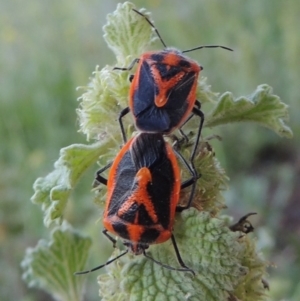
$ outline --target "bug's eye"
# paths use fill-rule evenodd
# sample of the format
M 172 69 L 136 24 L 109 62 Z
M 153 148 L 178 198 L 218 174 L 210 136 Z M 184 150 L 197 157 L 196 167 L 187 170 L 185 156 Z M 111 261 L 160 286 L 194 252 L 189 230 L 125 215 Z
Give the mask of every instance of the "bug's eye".
M 134 77 L 133 73 L 132 75 L 129 76 L 129 81 L 132 82 Z
M 204 69 L 200 64 L 199 66 L 202 71 Z

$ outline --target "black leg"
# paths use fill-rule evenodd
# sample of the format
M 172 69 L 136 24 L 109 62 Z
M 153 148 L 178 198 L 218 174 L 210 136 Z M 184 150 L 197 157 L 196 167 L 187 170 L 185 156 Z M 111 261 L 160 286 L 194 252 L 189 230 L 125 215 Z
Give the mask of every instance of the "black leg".
M 186 141 L 188 141 L 188 139 L 187 135 L 183 132 L 182 128 L 194 115 L 195 114 L 191 114 L 188 118 L 181 126 L 179 130 L 179 131 Z M 195 108 L 200 110 L 201 106 L 200 102 L 197 99 L 195 102 Z
M 176 208 L 176 212 L 181 212 L 184 210 L 189 208 L 190 207 L 194 197 L 196 186 L 197 181 L 199 177 L 196 170 L 191 167 L 185 159 L 179 152 L 175 151 L 176 156 L 178 157 L 191 174 L 191 178 L 185 181 L 181 184 L 181 189 L 188 188 L 186 187 L 192 186 L 188 202 L 187 203 L 185 206 L 177 206 Z
M 189 200 L 186 206 L 182 207 L 177 207 L 176 211 L 181 211 L 189 208 L 192 202 L 194 195 L 194 194 L 196 187 L 196 181 L 198 180 L 201 175 L 198 175 L 198 173 L 195 167 L 194 162 L 198 146 L 204 121 L 204 113 L 200 110 L 201 106 L 200 102 L 196 99 L 195 105 L 192 111 L 192 113 L 182 126 L 183 126 L 195 115 L 199 116 L 200 117 L 200 121 L 196 138 L 192 152 L 190 158 L 190 167 L 185 160 L 184 164 L 187 166 L 190 171 L 192 175 L 192 179 L 189 180 L 184 182 L 181 187 L 182 189 L 187 187 L 193 184 Z M 183 132 L 181 126 L 180 131 L 180 132 L 186 139 L 187 137 Z M 178 154 L 178 156 L 182 157 L 182 156 Z
M 134 77 L 134 75 L 132 73 L 129 77 L 129 81 L 132 82 Z
M 183 132 L 182 128 L 180 128 L 179 131 L 182 136 L 184 141 L 187 143 L 189 139 L 188 139 L 187 135 Z M 191 119 L 190 118 L 194 115 L 191 115 L 188 119 L 187 121 Z
M 176 242 L 174 235 L 172 234 L 171 238 L 172 242 L 177 258 L 178 261 L 180 265 L 188 271 L 192 273 L 193 273 L 194 277 L 195 276 L 195 272 L 191 269 L 187 267 L 184 263 L 182 259 L 178 248 Z
M 134 59 L 128 67 L 124 68 L 118 67 L 114 67 L 113 70 L 129 71 L 133 68 L 135 64 L 139 62 L 139 60 L 141 59 L 137 58 L 135 59 Z
M 164 264 L 161 262 L 156 260 L 145 252 L 145 249 L 143 252 L 144 256 L 152 261 L 157 264 L 163 267 L 164 268 L 171 270 L 187 272 L 191 272 L 195 277 L 195 275 L 194 271 L 186 266 L 183 261 L 181 257 L 173 234 L 172 234 L 171 238 L 175 251 L 177 259 L 180 264 L 182 268 L 177 268 Z
M 195 105 L 192 111 L 192 113 L 188 118 L 183 124 L 179 130 L 181 134 L 182 134 L 184 138 L 187 138 L 186 134 L 182 131 L 182 127 L 195 115 L 198 115 L 196 116 L 200 117 L 200 121 L 198 130 L 195 143 L 194 146 L 190 159 L 190 160 L 193 166 L 193 163 L 196 152 L 199 142 L 203 125 L 204 121 L 204 114 L 201 110 L 201 105 L 199 101 L 197 100 L 196 99 Z
M 107 186 L 107 179 L 102 176 L 101 174 L 109 168 L 110 168 L 113 162 L 108 163 L 105 167 L 104 167 L 98 170 L 96 173 L 95 179 L 92 185 L 92 187 L 96 188 L 97 187 L 101 184 L 103 184 Z
M 196 153 L 200 138 L 203 125 L 204 121 L 204 114 L 199 108 L 195 107 L 194 106 L 192 113 L 193 111 L 193 114 L 198 116 L 200 117 L 200 121 L 198 130 L 194 146 L 190 159 L 192 166 L 195 170 L 194 164 L 194 160 Z
M 113 246 L 115 249 L 116 245 L 116 241 L 117 243 L 116 239 L 115 239 L 107 233 L 109 231 L 107 230 L 106 229 L 101 232 L 113 243 Z
M 198 178 L 197 178 L 193 177 L 183 182 L 182 182 L 181 186 L 181 190 L 191 186 L 192 185 L 197 181 L 197 179 L 201 177 L 198 175 Z
M 199 109 L 201 108 L 201 104 L 197 99 L 195 102 L 195 106 Z
M 130 108 L 128 107 L 124 109 L 120 112 L 118 119 L 121 131 L 124 144 L 127 142 L 127 139 L 124 127 L 122 120 L 122 118 L 130 112 Z

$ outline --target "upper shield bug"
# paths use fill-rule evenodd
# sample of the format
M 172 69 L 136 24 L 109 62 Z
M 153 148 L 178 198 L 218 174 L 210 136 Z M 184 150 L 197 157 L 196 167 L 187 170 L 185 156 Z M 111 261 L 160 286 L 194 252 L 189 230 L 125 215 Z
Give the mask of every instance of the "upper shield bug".
M 195 61 L 183 54 L 197 49 L 208 48 L 221 48 L 232 51 L 234 51 L 228 47 L 217 45 L 209 45 L 199 46 L 189 50 L 181 51 L 167 47 L 156 28 L 147 17 L 137 10 L 133 9 L 133 11 L 145 19 L 154 30 L 165 48 L 160 51 L 151 51 L 142 54 L 140 58 L 135 59 L 128 68 L 122 68 L 116 67 L 113 69 L 122 70 L 131 70 L 136 63 L 138 63 L 136 73 L 130 78 L 131 82 L 129 94 L 129 106 L 122 111 L 119 116 L 119 121 L 122 132 L 123 139 L 126 140 L 122 118 L 130 111 L 132 112 L 136 126 L 140 131 L 167 134 L 180 127 L 193 115 L 197 115 L 200 119 L 199 125 L 193 149 L 191 154 L 190 161 L 196 175 L 196 171 L 193 163 L 199 141 L 204 120 L 204 115 L 200 108 L 200 103 L 196 98 L 197 83 L 200 72 L 203 68 Z
M 78 272 L 75 274 L 83 274 L 91 272 L 101 268 L 124 255 L 129 251 L 136 255 L 142 254 L 156 263 L 166 268 L 173 270 L 194 272 L 185 265 L 181 257 L 173 234 L 172 234 L 176 210 L 179 199 L 180 190 L 195 183 L 193 176 L 182 184 L 180 178 L 180 171 L 175 154 L 171 146 L 166 142 L 161 134 L 140 133 L 139 135 L 129 140 L 117 155 L 113 163 L 98 171 L 96 177 L 96 182 L 107 185 L 107 196 L 103 219 L 104 229 L 103 233 L 112 241 L 115 247 L 116 241 L 108 232 L 120 237 L 124 240 L 124 244 L 128 249 L 117 257 L 89 271 Z M 166 242 L 170 237 L 179 263 L 182 268 L 175 268 L 164 264 L 152 258 L 146 251 L 151 244 L 156 244 Z M 111 167 L 108 176 L 107 180 L 101 175 L 108 167 Z M 185 162 L 188 169 L 192 173 L 189 165 Z M 184 160 L 180 155 L 180 159 Z

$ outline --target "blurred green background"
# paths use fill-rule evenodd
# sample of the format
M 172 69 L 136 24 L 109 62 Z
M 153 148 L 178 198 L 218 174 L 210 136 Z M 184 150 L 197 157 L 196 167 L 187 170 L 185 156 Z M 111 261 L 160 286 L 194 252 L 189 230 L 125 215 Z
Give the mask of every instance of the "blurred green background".
M 204 50 L 189 54 L 204 67 L 203 73 L 215 92 L 232 91 L 236 96 L 250 94 L 259 84 L 266 83 L 274 87 L 274 92 L 290 105 L 290 123 L 295 135 L 293 140 L 282 139 L 270 131 L 253 124 L 235 124 L 211 130 L 205 130 L 205 134 L 220 134 L 223 138 L 223 142 L 213 141 L 217 156 L 221 161 L 231 179 L 230 188 L 225 194 L 228 209 L 224 213 L 232 215 L 236 219 L 249 212 L 258 212 L 257 217 L 251 218 L 258 238 L 258 247 L 273 266 L 269 270 L 270 295 L 272 300 L 300 300 L 300 178 L 299 142 L 300 122 L 299 114 L 300 36 L 300 2 L 295 0 L 252 0 L 247 1 L 229 0 L 225 1 L 209 0 L 147 0 L 134 2 L 138 8 L 145 7 L 151 12 L 156 25 L 167 44 L 184 50 L 202 44 L 220 44 L 234 48 L 234 54 L 220 50 Z M 34 247 L 40 238 L 48 238 L 49 231 L 43 227 L 41 210 L 30 202 L 33 180 L 50 172 L 61 148 L 73 143 L 85 143 L 85 137 L 77 132 L 79 128 L 75 111 L 80 93 L 74 88 L 85 85 L 97 65 L 114 64 L 114 57 L 102 39 L 102 26 L 106 23 L 106 14 L 114 11 L 118 2 L 113 0 L 15 1 L 0 0 L 0 157 L 0 300 L 52 300 L 51 296 L 40 290 L 27 288 L 21 277 L 20 263 L 27 247 Z M 95 170 L 91 170 L 82 181 L 67 208 L 66 219 L 86 233 L 100 237 L 101 226 L 94 223 L 100 213 L 95 209 L 89 187 Z M 99 300 L 95 275 L 89 275 L 86 300 Z M 111 245 L 103 256 L 98 244 L 92 248 L 91 261 L 97 264 L 105 260 L 111 250 Z M 157 42 L 158 50 L 162 46 Z

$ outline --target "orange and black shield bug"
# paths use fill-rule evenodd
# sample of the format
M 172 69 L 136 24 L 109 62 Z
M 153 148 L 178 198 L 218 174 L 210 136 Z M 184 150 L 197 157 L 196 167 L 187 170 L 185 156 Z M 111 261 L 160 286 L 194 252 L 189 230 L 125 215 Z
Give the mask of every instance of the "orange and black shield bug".
M 161 51 L 152 51 L 142 54 L 140 58 L 134 60 L 130 66 L 126 68 L 115 67 L 114 69 L 121 70 L 131 70 L 136 63 L 138 63 L 136 73 L 131 78 L 131 83 L 129 95 L 129 107 L 124 109 L 120 114 L 119 119 L 124 141 L 126 140 L 122 118 L 130 111 L 132 112 L 136 126 L 140 131 L 145 132 L 168 134 L 174 130 L 181 127 L 192 115 L 197 115 L 200 119 L 198 130 L 194 146 L 190 160 L 194 170 L 196 173 L 193 162 L 199 141 L 204 120 L 204 115 L 200 108 L 200 103 L 196 98 L 197 83 L 200 72 L 203 68 L 195 61 L 184 55 L 184 53 L 203 48 L 214 48 L 218 47 L 232 51 L 230 48 L 218 45 L 206 45 L 183 51 L 180 51 L 173 48 L 167 48 L 158 31 L 148 18 L 137 10 L 133 9 L 133 11 L 143 17 L 155 31 L 159 38 L 165 48 Z
M 107 197 L 103 220 L 104 228 L 103 233 L 113 242 L 114 247 L 117 241 L 107 233 L 108 232 L 122 238 L 127 250 L 117 257 L 89 271 L 80 272 L 75 274 L 84 274 L 99 269 L 124 255 L 129 251 L 136 255 L 142 254 L 148 258 L 166 268 L 179 271 L 185 271 L 194 272 L 185 265 L 181 257 L 173 234 L 172 234 L 176 211 L 179 200 L 180 190 L 188 186 L 196 184 L 193 177 L 182 184 L 180 178 L 180 170 L 177 162 L 176 155 L 171 146 L 166 142 L 161 134 L 140 133 L 139 135 L 128 141 L 118 154 L 113 163 L 107 166 L 111 166 L 107 181 L 101 174 L 107 167 L 97 171 L 96 182 L 107 185 Z M 157 261 L 144 251 L 149 248 L 149 245 L 163 243 L 171 238 L 176 255 L 181 268 L 174 268 Z M 192 175 L 192 170 L 186 162 L 187 167 Z

